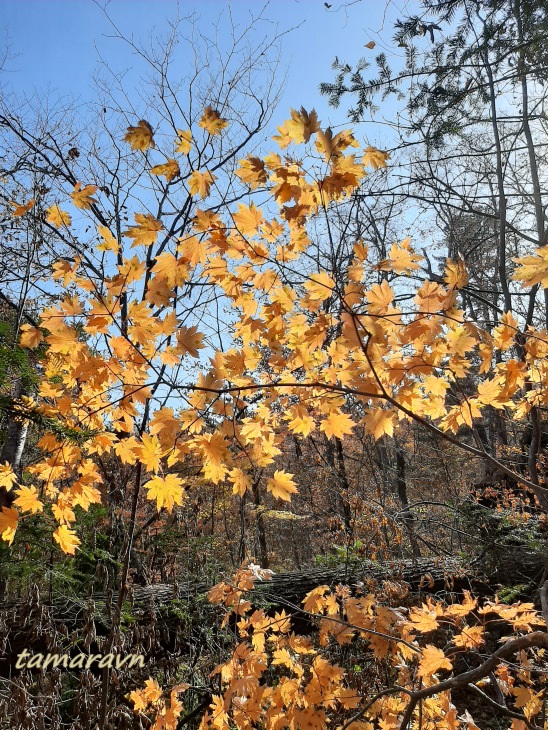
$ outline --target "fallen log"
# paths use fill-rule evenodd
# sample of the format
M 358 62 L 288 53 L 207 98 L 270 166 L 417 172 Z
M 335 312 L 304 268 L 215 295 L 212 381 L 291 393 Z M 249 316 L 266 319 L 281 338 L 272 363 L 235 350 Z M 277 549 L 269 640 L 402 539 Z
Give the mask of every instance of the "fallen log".
M 464 589 L 473 589 L 475 585 L 483 593 L 487 586 L 480 572 L 455 558 L 423 558 L 421 559 L 397 560 L 381 562 L 365 561 L 355 562 L 333 568 L 315 568 L 303 571 L 274 574 L 270 580 L 258 581 L 255 585 L 254 595 L 266 598 L 275 603 L 277 598 L 293 603 L 300 604 L 308 592 L 322 585 L 333 587 L 340 584 L 366 591 L 383 589 L 389 593 L 410 593 L 414 594 L 460 592 Z
M 295 616 L 295 629 L 303 634 L 315 629 L 302 609 L 302 601 L 310 591 L 322 585 L 348 585 L 353 592 L 374 592 L 396 602 L 414 602 L 427 593 L 446 597 L 450 594 L 456 595 L 467 589 L 477 594 L 492 595 L 493 588 L 479 570 L 456 559 L 443 558 L 390 561 L 381 563 L 366 561 L 355 562 L 331 568 L 310 568 L 306 570 L 274 574 L 270 580 L 258 580 L 249 595 L 253 603 L 267 607 L 268 611 L 284 609 Z M 104 640 L 109 631 L 118 597 L 116 592 L 94 594 L 90 596 L 43 596 L 35 585 L 26 599 L 0 602 L 0 643 L 5 649 L 0 661 L 0 676 L 10 676 L 19 652 L 25 648 L 35 653 L 58 652 L 63 647 L 101 652 Z M 123 604 L 125 643 L 134 653 L 139 651 L 157 658 L 181 656 L 209 643 L 208 632 L 218 628 L 218 607 L 207 602 L 207 594 L 211 586 L 201 582 L 180 582 L 175 585 L 161 584 L 131 587 Z
M 274 605 L 278 601 L 285 606 L 289 603 L 300 604 L 308 592 L 322 585 L 334 586 L 342 584 L 363 590 L 373 590 L 384 587 L 396 591 L 398 586 L 414 594 L 426 593 L 455 592 L 476 587 L 484 592 L 487 586 L 480 573 L 455 558 L 389 561 L 381 563 L 367 561 L 354 562 L 336 568 L 313 568 L 297 571 L 273 574 L 270 580 L 257 580 L 252 595 L 254 600 L 263 599 Z M 99 625 L 110 626 L 111 608 L 117 604 L 118 592 L 103 593 L 97 592 L 89 596 L 54 596 L 50 599 L 39 595 L 36 586 L 28 599 L 8 600 L 0 603 L 0 614 L 9 613 L 12 620 L 19 613 L 30 614 L 39 610 L 48 612 L 54 624 L 77 625 L 92 618 Z M 211 586 L 201 582 L 181 582 L 177 584 L 157 584 L 131 587 L 127 594 L 127 607 L 134 615 L 159 614 L 182 602 L 191 604 L 197 600 L 206 596 Z

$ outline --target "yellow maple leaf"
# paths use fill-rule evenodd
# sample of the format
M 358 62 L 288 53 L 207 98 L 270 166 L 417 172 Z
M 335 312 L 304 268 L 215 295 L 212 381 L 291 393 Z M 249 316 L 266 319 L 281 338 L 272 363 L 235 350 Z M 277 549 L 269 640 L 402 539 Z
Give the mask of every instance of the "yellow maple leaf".
M 298 492 L 295 482 L 293 480 L 293 475 L 280 470 L 276 470 L 273 477 L 267 480 L 267 491 L 271 493 L 274 497 L 278 498 L 284 501 L 290 501 L 290 495 Z
M 212 695 L 212 701 L 210 705 L 211 713 L 211 717 L 210 721 L 213 726 L 219 730 L 227 730 L 229 727 L 229 717 L 225 707 L 225 701 L 222 696 Z
M 10 464 L 7 462 L 0 465 L 0 486 L 8 491 L 13 487 L 17 480 L 17 477 L 12 468 Z
M 329 297 L 335 287 L 335 281 L 325 272 L 320 272 L 312 275 L 309 280 L 305 284 L 305 288 L 310 298 L 319 301 L 323 301 Z
M 424 257 L 418 255 L 413 252 L 410 243 L 410 238 L 408 237 L 399 244 L 394 242 L 389 252 L 388 258 L 381 261 L 377 266 L 378 269 L 384 271 L 392 271 L 398 274 L 410 273 L 415 270 L 420 269 L 420 262 Z
M 141 439 L 142 443 L 138 446 L 138 457 L 147 470 L 156 472 L 159 471 L 161 459 L 164 454 L 161 445 L 156 436 L 151 436 L 147 433 L 143 434 Z
M 79 181 L 74 188 L 74 191 L 70 193 L 70 197 L 71 197 L 75 206 L 80 209 L 90 209 L 92 205 L 97 205 L 98 201 L 92 197 L 98 189 L 98 186 L 94 185 L 86 185 L 84 188 Z
M 29 511 L 33 514 L 43 510 L 43 504 L 39 501 L 37 489 L 33 486 L 28 487 L 24 486 L 14 491 L 18 495 L 14 502 L 14 503 L 21 511 Z
M 133 703 L 135 712 L 139 712 L 147 708 L 148 704 L 145 698 L 142 690 L 133 690 L 129 695 L 129 700 Z
M 436 611 L 424 604 L 423 604 L 422 608 L 415 607 L 410 610 L 409 615 L 409 619 L 414 629 L 422 633 L 428 633 L 435 630 L 439 627 L 438 619 L 438 615 Z
M 307 593 L 302 602 L 305 611 L 312 613 L 318 613 L 322 611 L 325 604 L 325 594 L 329 592 L 329 587 L 324 585 L 313 589 Z
M 153 705 L 159 702 L 162 696 L 162 689 L 154 679 L 150 678 L 146 680 L 144 688 L 131 693 L 130 696 L 135 705 L 136 710 L 138 704 L 141 709 L 145 708 L 149 705 Z
M 250 476 L 238 468 L 234 468 L 229 473 L 228 479 L 233 485 L 233 494 L 236 494 L 241 497 L 245 494 L 246 491 L 251 490 L 252 484 L 252 480 Z
M 156 147 L 153 138 L 153 130 L 150 124 L 145 120 L 140 120 L 137 126 L 129 126 L 123 140 L 126 141 L 131 145 L 132 149 L 146 151 L 147 149 Z
M 499 382 L 499 379 L 494 379 L 492 380 L 485 380 L 478 384 L 478 396 L 477 401 L 483 405 L 493 405 L 494 407 L 503 408 L 503 404 L 496 402 L 502 391 L 502 386 Z
M 114 451 L 124 464 L 135 465 L 137 458 L 136 452 L 139 453 L 140 444 L 134 436 L 129 436 L 126 438 L 121 438 L 114 446 Z
M 249 156 L 239 161 L 240 168 L 234 173 L 253 190 L 260 186 L 265 184 L 267 180 L 267 176 L 265 168 L 265 164 L 259 157 Z
M 69 283 L 72 283 L 75 279 L 80 260 L 81 259 L 76 259 L 73 263 L 61 259 L 53 264 L 52 278 L 55 280 L 62 280 L 64 287 L 67 287 Z
M 169 158 L 166 163 L 160 164 L 155 166 L 150 170 L 151 174 L 158 176 L 164 176 L 167 182 L 169 182 L 180 175 L 180 170 L 179 165 L 177 161 L 171 158 Z
M 243 424 L 240 433 L 240 437 L 247 443 L 251 443 L 256 440 L 261 438 L 265 430 L 265 426 L 263 421 L 252 418 L 244 418 L 242 422 Z
M 465 590 L 464 593 L 464 599 L 461 603 L 457 603 L 452 605 L 447 608 L 445 613 L 450 616 L 455 616 L 462 617 L 467 615 L 477 607 L 477 599 L 473 599 L 469 591 Z
M 548 288 L 548 244 L 536 249 L 535 254 L 528 256 L 512 259 L 515 263 L 519 264 L 512 276 L 513 280 L 521 281 L 523 287 L 539 284 L 544 288 Z
M 217 177 L 207 170 L 203 172 L 195 171 L 189 176 L 188 181 L 189 188 L 191 195 L 195 195 L 199 194 L 202 199 L 204 199 L 209 195 L 211 186 Z
M 271 663 L 274 666 L 285 666 L 291 670 L 295 667 L 296 662 L 286 648 L 281 648 L 283 649 L 278 649 L 273 652 L 273 657 Z
M 177 138 L 175 144 L 175 151 L 181 154 L 188 155 L 191 149 L 192 143 L 192 135 L 191 130 L 177 130 Z
M 453 638 L 453 642 L 457 647 L 465 649 L 477 649 L 485 643 L 484 636 L 484 630 L 482 626 L 477 626 L 473 627 L 465 626 L 462 630 L 460 634 L 455 635 Z
M 472 349 L 477 343 L 475 338 L 469 335 L 464 327 L 460 325 L 451 329 L 450 329 L 447 335 L 447 342 L 449 346 L 449 351 L 451 355 L 463 355 Z
M 424 380 L 424 389 L 427 394 L 431 396 L 444 398 L 448 389 L 449 389 L 450 385 L 447 381 L 441 378 L 437 377 L 433 375 L 428 375 Z
M 159 512 L 164 506 L 170 514 L 175 504 L 182 505 L 185 494 L 182 479 L 173 474 L 169 474 L 164 477 L 159 476 L 155 476 L 143 485 L 148 491 L 147 497 L 151 500 L 156 499 L 157 507 Z
M 60 525 L 53 534 L 54 539 L 59 545 L 62 551 L 67 554 L 74 555 L 76 550 L 81 542 L 76 535 L 75 531 L 69 528 L 65 525 Z
M 518 326 L 518 322 L 511 312 L 506 312 L 502 314 L 498 324 L 493 331 L 493 339 L 496 347 L 504 353 L 514 345 L 516 337 L 519 332 Z
M 228 470 L 227 465 L 229 459 L 229 455 L 227 449 L 227 442 L 222 433 L 202 434 L 194 439 L 195 446 L 200 452 L 203 462 L 203 474 L 217 484 L 225 477 Z
M 384 435 L 392 436 L 394 432 L 394 420 L 395 414 L 388 410 L 378 408 L 374 410 L 370 409 L 364 416 L 363 421 L 367 431 L 377 440 Z
M 422 657 L 420 661 L 418 674 L 422 677 L 430 677 L 439 670 L 442 669 L 451 670 L 453 665 L 449 659 L 447 658 L 442 650 L 433 645 L 427 645 L 422 651 Z
M 374 284 L 366 294 L 366 297 L 371 306 L 371 310 L 376 313 L 385 313 L 388 307 L 394 299 L 394 292 L 386 280 L 383 280 L 381 284 Z
M 324 131 L 318 129 L 315 145 L 316 149 L 323 155 L 326 162 L 333 162 L 343 151 L 349 147 L 358 147 L 360 146 L 350 130 L 342 130 L 334 136 L 330 128 L 329 128 Z M 367 164 L 363 159 L 362 164 Z
M 18 512 L 14 508 L 2 507 L 2 511 L 0 513 L 0 532 L 2 539 L 10 545 L 12 544 L 17 527 L 18 519 Z
M 517 708 L 523 708 L 525 716 L 529 719 L 541 711 L 543 704 L 543 699 L 544 689 L 537 693 L 535 693 L 533 689 L 528 687 L 517 686 L 512 688 L 512 693 L 516 698 L 515 704 Z
M 15 218 L 20 217 L 24 215 L 34 207 L 35 203 L 35 199 L 30 199 L 27 203 L 21 204 L 11 201 L 10 204 L 14 209 L 12 212 L 12 216 Z
M 373 167 L 375 171 L 380 168 L 384 168 L 387 166 L 387 162 L 390 158 L 390 154 L 371 146 L 369 146 L 365 149 L 362 161 L 364 165 Z
M 306 408 L 299 406 L 294 406 L 285 417 L 289 421 L 288 426 L 291 431 L 296 434 L 301 434 L 305 437 L 309 435 L 315 428 L 315 423 L 313 418 L 309 414 Z
M 35 348 L 44 340 L 44 336 L 42 330 L 29 324 L 21 326 L 20 346 L 31 349 Z
M 136 213 L 134 216 L 136 225 L 128 228 L 122 235 L 133 239 L 132 248 L 139 245 L 149 246 L 156 242 L 158 233 L 163 227 L 162 223 L 154 218 L 151 214 L 146 214 Z
M 174 444 L 176 439 L 179 434 L 181 429 L 179 420 L 175 417 L 172 408 L 163 407 L 155 411 L 150 426 L 150 433 L 158 436 L 161 443 L 164 448 L 171 448 Z
M 199 354 L 198 350 L 202 349 L 206 346 L 203 342 L 204 335 L 197 331 L 197 325 L 190 327 L 183 326 L 179 328 L 177 332 L 177 343 L 176 352 L 179 354 L 187 354 L 194 358 L 198 358 Z
M 263 221 L 262 209 L 256 207 L 253 201 L 250 206 L 240 203 L 238 205 L 238 211 L 233 214 L 233 220 L 240 233 L 251 236 L 257 234 L 259 226 Z
M 71 217 L 69 213 L 62 211 L 59 205 L 55 204 L 46 210 L 47 215 L 46 220 L 47 222 L 52 224 L 54 227 L 59 228 L 66 226 L 67 227 L 71 225 Z
M 468 276 L 463 259 L 459 256 L 456 261 L 447 258 L 444 280 L 450 288 L 460 289 L 466 286 L 468 282 Z
M 69 524 L 75 521 L 76 517 L 72 508 L 72 500 L 69 494 L 64 493 L 60 494 L 56 503 L 52 505 L 52 511 L 56 520 L 61 524 Z
M 179 239 L 179 244 L 177 247 L 177 251 L 184 262 L 188 262 L 191 266 L 195 267 L 206 262 L 207 254 L 207 245 L 195 236 L 191 236 L 183 239 Z
M 96 247 L 97 250 L 102 251 L 112 251 L 116 253 L 119 251 L 119 244 L 112 234 L 108 227 L 100 225 L 98 227 L 98 231 L 103 239 L 103 243 L 98 244 Z
M 351 418 L 349 416 L 338 409 L 337 409 L 330 412 L 327 418 L 323 420 L 320 426 L 320 430 L 324 432 L 328 438 L 334 437 L 337 438 L 343 438 L 345 434 L 350 434 L 355 425 Z
M 211 106 L 207 106 L 204 111 L 202 116 L 198 124 L 198 126 L 204 129 L 212 135 L 220 134 L 222 130 L 228 126 L 228 122 L 225 118 L 221 117 L 218 111 L 213 109 Z
M 313 108 L 309 114 L 302 106 L 300 110 L 291 109 L 291 118 L 278 127 L 279 135 L 272 137 L 282 149 L 292 142 L 298 144 L 309 141 L 311 135 L 319 131 L 320 127 L 317 115 Z

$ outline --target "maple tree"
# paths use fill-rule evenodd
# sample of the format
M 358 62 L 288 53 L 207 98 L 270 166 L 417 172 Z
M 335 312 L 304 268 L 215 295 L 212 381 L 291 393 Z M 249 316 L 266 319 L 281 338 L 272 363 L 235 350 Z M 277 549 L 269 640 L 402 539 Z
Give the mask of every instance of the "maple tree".
M 462 525 L 456 517 L 445 542 L 441 517 L 458 512 L 480 462 L 528 495 L 532 512 L 548 511 L 544 433 L 548 336 L 539 317 L 516 308 L 477 317 L 469 299 L 479 276 L 454 247 L 435 273 L 420 238 L 395 235 L 396 206 L 380 212 L 363 200 L 365 188 L 384 194 L 391 157 L 346 129 L 333 132 L 313 110 L 295 109 L 276 131 L 274 152 L 264 155 L 250 145 L 268 121 L 272 88 L 253 93 L 252 72 L 268 45 L 228 73 L 224 62 L 186 109 L 165 74 L 169 64 L 149 56 L 159 90 L 138 111 L 122 109 L 105 81 L 106 102 L 90 127 L 102 130 L 98 137 L 54 135 L 47 124 L 30 129 L 12 112 L 1 114 L 2 127 L 25 152 L 12 169 L 25 173 L 3 192 L 8 281 L 4 303 L 16 320 L 9 334 L 15 381 L 33 365 L 31 385 L 0 393 L 8 425 L 0 469 L 0 546 L 9 557 L 40 552 L 39 571 L 48 557 L 49 599 L 61 565 L 85 591 L 106 590 L 107 632 L 98 638 L 93 603 L 84 610 L 85 629 L 70 638 L 106 653 L 137 645 L 149 652 L 152 666 L 122 693 L 120 675 L 105 667 L 99 679 L 83 674 L 75 712 L 83 724 L 92 716 L 99 726 L 172 728 L 201 721 L 201 728 L 298 727 L 373 730 L 377 728 L 475 728 L 480 706 L 522 730 L 545 725 L 546 584 L 541 594 L 543 613 L 510 593 L 511 605 L 456 589 L 450 571 L 444 577 L 444 597 L 425 597 L 435 578 L 424 572 L 412 594 L 392 561 L 389 579 L 312 588 L 302 602 L 253 590 L 268 579 L 268 566 L 298 567 L 315 559 L 343 565 L 344 582 L 350 582 L 352 564 L 411 555 L 419 573 L 421 554 L 455 553 Z M 144 625 L 127 612 L 142 582 L 149 608 L 155 582 L 168 583 L 210 578 L 209 566 L 216 560 L 215 572 L 243 563 L 236 575 L 208 592 L 225 617 L 213 628 L 203 601 L 177 603 L 165 623 L 152 608 Z M 537 246 L 520 245 L 507 268 L 529 303 L 547 286 L 548 251 L 539 228 Z M 48 615 L 32 587 L 26 624 L 42 639 Z M 28 727 L 33 693 L 18 676 L 13 684 Z M 486 424 L 494 424 L 508 437 L 493 446 L 485 439 Z M 182 633 L 191 650 L 182 663 L 173 649 Z M 24 278 L 15 264 L 23 240 L 27 241 Z M 239 114 L 233 95 L 238 85 L 244 90 L 245 110 Z M 66 643 L 69 630 L 65 624 L 46 639 Z M 529 441 L 508 438 L 515 428 L 531 431 Z M 151 659 L 162 632 L 161 660 Z M 480 563 L 489 546 L 486 540 L 475 556 Z M 503 515 L 509 525 L 521 524 L 517 515 Z M 489 520 L 479 514 L 483 537 Z
M 302 415 L 308 415 L 307 432 L 316 428 L 329 438 L 343 438 L 359 426 L 376 439 L 393 434 L 397 421 L 413 420 L 470 453 L 492 462 L 532 490 L 544 509 L 548 501 L 533 459 L 529 476 L 515 472 L 481 448 L 455 435 L 463 425 L 471 429 L 484 408 L 504 409 L 521 420 L 545 401 L 544 359 L 547 345 L 546 334 L 534 329 L 520 333 L 518 320 L 508 312 L 492 336 L 464 316 L 458 305 L 458 291 L 468 281 L 462 261 L 448 261 L 443 284 L 427 281 L 417 288 L 412 309 L 406 311 L 395 304 L 396 290 L 385 280 L 367 287 L 366 278 L 376 271 L 390 271 L 403 277 L 417 270 L 422 257 L 414 253 L 408 240 L 393 245 L 386 260 L 370 262 L 366 243 L 357 242 L 347 282 L 336 281 L 326 272 L 306 272 L 300 262 L 309 244 L 306 221 L 351 194 L 375 158 L 368 149 L 361 161 L 340 151 L 358 144 L 349 131 L 337 135 L 343 142 L 331 149 L 320 134 L 315 147 L 322 157 L 309 165 L 273 154 L 253 164 L 265 171 L 280 220 L 267 220 L 254 203 L 240 205 L 227 222 L 211 211 L 196 208 L 193 229 L 182 240 L 172 237 L 154 214 L 135 212 L 135 224 L 124 231 L 120 242 L 101 225 L 100 258 L 112 255 L 111 273 L 98 282 L 86 259 L 56 262 L 52 278 L 75 291 L 42 312 L 40 326 L 21 326 L 23 346 L 47 345 L 38 412 L 84 434 L 82 445 L 68 444 L 47 433 L 38 444 L 49 456 L 28 471 L 44 485 L 44 495 L 55 503 L 59 495 L 69 504 L 86 508 L 101 497 L 96 487 L 101 479 L 89 456 L 114 453 L 126 464 L 138 462 L 142 471 L 155 474 L 197 460 L 205 477 L 215 483 L 247 469 L 275 463 L 280 426 L 286 421 L 289 432 L 303 434 Z M 191 383 L 178 380 L 179 368 L 184 359 L 198 359 L 205 335 L 178 320 L 178 291 L 197 273 L 220 293 L 239 316 L 232 325 L 235 346 L 211 356 L 211 365 Z M 315 115 L 300 111 L 280 130 L 279 145 L 300 144 L 319 130 Z M 539 254 L 518 259 L 515 278 L 532 287 L 545 276 L 542 249 Z M 165 476 L 150 488 L 160 505 L 182 500 L 183 481 Z M 297 489 L 290 475 L 279 469 L 267 488 L 284 500 Z M 476 392 L 450 404 L 445 394 L 472 372 L 478 380 Z M 97 185 L 77 186 L 71 196 L 76 207 L 87 209 Z M 184 395 L 187 405 L 177 415 L 171 406 L 154 409 L 152 395 L 157 390 L 166 401 Z M 364 405 L 364 415 L 357 421 L 342 410 L 349 395 Z M 218 132 L 218 118 L 209 111 L 198 123 L 210 134 Z M 56 205 L 52 224 L 59 228 L 70 225 L 70 214 Z M 195 176 L 210 175 L 194 169 L 188 178 L 191 195 L 207 197 L 209 190 L 192 186 Z M 519 341 L 520 358 L 506 357 L 493 366 L 495 353 L 506 354 Z M 80 475 L 68 490 L 60 491 L 55 482 L 74 473 Z M 144 254 L 124 258 L 123 237 Z M 258 391 L 262 402 L 253 409 L 247 400 Z M 16 514 L 5 512 L 10 538 Z M 292 290 L 284 281 L 291 275 L 302 279 Z M 326 301 L 336 302 L 337 314 L 324 311 Z M 87 337 L 94 337 L 93 347 L 81 338 L 75 324 Z M 139 299 L 132 294 L 141 287 Z
M 41 311 L 39 322 L 20 326 L 22 347 L 43 349 L 38 395 L 15 402 L 21 418 L 42 419 L 43 433 L 37 445 L 41 455 L 18 476 L 8 463 L 2 467 L 0 486 L 16 498 L 0 512 L 0 536 L 10 545 L 29 514 L 44 513 L 60 550 L 71 555 L 78 551 L 77 516 L 102 500 L 106 463 L 118 463 L 132 485 L 118 610 L 126 592 L 139 501 L 144 493 L 158 514 L 180 505 L 205 482 L 229 486 L 241 500 L 266 469 L 266 490 L 283 504 L 299 491 L 298 480 L 279 463 L 285 432 L 298 440 L 317 432 L 333 443 L 363 432 L 376 440 L 393 435 L 410 422 L 474 456 L 488 461 L 531 491 L 544 511 L 548 504 L 537 440 L 524 472 L 485 450 L 474 428 L 486 408 L 499 410 L 508 418 L 523 420 L 546 404 L 547 332 L 522 324 L 508 311 L 492 334 L 467 317 L 459 305 L 459 293 L 468 280 L 462 260 L 447 260 L 442 281 L 416 280 L 422 260 L 409 239 L 394 243 L 383 259 L 373 256 L 365 240 L 356 240 L 344 275 L 314 266 L 310 223 L 323 219 L 329 230 L 329 211 L 346 202 L 369 171 L 386 166 L 389 156 L 370 147 L 362 149 L 351 131 L 324 132 L 314 111 L 294 110 L 273 139 L 285 153 L 243 158 L 237 175 L 249 189 L 267 195 L 259 208 L 253 200 L 220 210 L 208 207 L 217 180 L 211 169 L 188 166 L 200 128 L 209 140 L 231 128 L 217 110 L 207 106 L 193 130 L 172 140 L 177 158 L 155 164 L 154 126 L 144 120 L 129 128 L 124 139 L 136 154 L 145 154 L 151 180 L 161 177 L 166 201 L 175 186 L 188 186 L 189 227 L 178 233 L 164 213 L 163 199 L 157 213 L 135 209 L 125 231 L 110 230 L 97 184 L 76 182 L 47 212 L 46 222 L 62 233 L 73 226 L 73 208 L 92 214 L 97 232 L 95 249 L 54 263 L 52 278 L 60 286 L 57 301 Z M 273 727 L 288 715 L 296 726 L 325 726 L 330 712 L 356 711 L 341 726 L 365 727 L 375 716 L 407 728 L 418 705 L 431 726 L 442 719 L 459 727 L 449 690 L 479 681 L 520 650 L 546 650 L 546 633 L 532 629 L 542 621 L 530 606 L 507 608 L 485 605 L 523 635 L 511 640 L 470 678 L 456 674 L 444 683 L 435 674 L 453 669 L 452 659 L 439 647 L 418 640 L 445 622 L 454 627 L 456 648 L 473 651 L 483 643 L 484 626 L 462 626 L 461 619 L 477 607 L 472 599 L 448 608 L 436 603 L 412 610 L 409 620 L 373 600 L 320 589 L 307 596 L 304 611 L 324 615 L 319 634 L 320 646 L 362 639 L 392 671 L 395 683 L 367 701 L 344 684 L 344 673 L 307 640 L 292 637 L 286 615 L 271 617 L 239 599 L 252 582 L 245 571 L 236 578 L 236 587 L 220 586 L 210 596 L 237 613 L 240 642 L 231 661 L 220 670 L 227 694 L 215 696 L 202 727 L 250 726 L 265 714 Z M 167 706 L 154 680 L 132 695 L 136 709 L 157 708 L 156 727 L 174 727 L 181 708 L 176 687 Z M 515 279 L 528 288 L 546 279 L 544 247 L 516 260 Z M 518 684 L 519 723 L 541 712 L 537 694 Z M 221 335 L 209 321 L 212 302 L 225 313 L 227 327 Z M 272 667 L 283 667 L 285 679 L 271 687 L 258 681 Z M 33 210 L 22 201 L 11 214 L 26 215 Z M 206 294 L 193 300 L 195 286 Z

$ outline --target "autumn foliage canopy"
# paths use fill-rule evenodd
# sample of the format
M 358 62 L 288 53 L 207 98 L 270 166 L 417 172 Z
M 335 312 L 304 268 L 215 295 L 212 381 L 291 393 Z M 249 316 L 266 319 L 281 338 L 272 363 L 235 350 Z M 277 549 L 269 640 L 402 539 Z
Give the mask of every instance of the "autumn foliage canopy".
M 59 294 L 57 302 L 40 313 L 39 326 L 23 325 L 20 345 L 36 351 L 41 368 L 38 396 L 16 403 L 21 418 L 39 419 L 45 430 L 38 444 L 42 457 L 27 468 L 22 484 L 8 465 L 1 467 L 0 484 L 16 496 L 0 515 L 1 538 L 11 545 L 23 520 L 39 511 L 48 515 L 54 540 L 63 552 L 74 555 L 78 549 L 77 514 L 101 500 L 101 477 L 95 458 L 114 459 L 134 471 L 134 504 L 143 492 L 159 511 L 173 512 L 201 482 L 229 485 L 236 499 L 251 489 L 253 469 L 267 469 L 266 490 L 283 506 L 299 489 L 298 479 L 280 461 L 286 435 L 301 439 L 317 431 L 340 441 L 359 430 L 377 439 L 395 434 L 403 422 L 412 422 L 513 475 L 546 508 L 548 491 L 534 474 L 516 473 L 467 436 L 487 408 L 509 419 L 525 420 L 533 409 L 548 405 L 547 374 L 548 334 L 531 327 L 522 332 L 518 318 L 508 311 L 491 334 L 466 317 L 459 305 L 459 292 L 468 282 L 462 260 L 448 260 L 436 281 L 424 276 L 423 259 L 410 239 L 394 242 L 385 259 L 377 259 L 364 240 L 356 240 L 344 270 L 328 271 L 318 265 L 313 237 L 331 235 L 330 214 L 348 201 L 365 176 L 389 165 L 388 155 L 373 147 L 362 148 L 350 130 L 323 129 L 314 111 L 294 110 L 275 135 L 276 152 L 241 159 L 236 174 L 249 193 L 229 209 L 210 204 L 224 171 L 189 163 L 196 137 L 214 139 L 230 132 L 230 121 L 208 106 L 195 129 L 179 129 L 169 158 L 156 151 L 154 126 L 143 119 L 128 128 L 123 142 L 147 161 L 149 184 L 165 191 L 155 212 L 134 209 L 124 231 L 109 226 L 108 200 L 93 180 L 82 180 L 43 213 L 46 226 L 75 237 L 87 213 L 94 211 L 95 247 L 83 247 L 80 255 L 57 260 L 49 286 Z M 203 719 L 201 728 L 338 728 L 344 730 L 476 727 L 471 715 L 457 716 L 450 691 L 467 686 L 481 693 L 481 683 L 494 676 L 514 705 L 513 730 L 530 727 L 544 704 L 531 679 L 548 646 L 543 620 L 530 605 L 481 604 L 469 594 L 452 606 L 433 599 L 409 611 L 392 606 L 367 591 L 317 589 L 308 595 L 302 610 L 319 620 L 318 642 L 292 633 L 289 614 L 254 608 L 245 595 L 259 575 L 243 568 L 232 581 L 217 586 L 209 595 L 236 623 L 240 640 L 230 658 L 218 668 L 221 688 Z M 177 686 L 166 700 L 153 679 L 131 696 L 136 711 L 153 713 L 156 728 L 176 728 L 185 686 Z M 333 646 L 355 648 L 371 655 L 371 686 L 359 687 L 328 654 Z M 525 287 L 548 286 L 548 245 L 516 261 L 514 278 Z M 172 233 L 179 211 L 170 208 L 170 193 L 183 188 L 194 206 L 192 230 L 181 237 Z M 503 643 L 465 677 L 457 660 L 468 653 L 483 653 L 490 630 L 503 626 Z M 26 216 L 33 208 L 33 200 L 14 202 L 13 216 Z M 186 304 L 199 292 L 199 321 L 190 320 Z

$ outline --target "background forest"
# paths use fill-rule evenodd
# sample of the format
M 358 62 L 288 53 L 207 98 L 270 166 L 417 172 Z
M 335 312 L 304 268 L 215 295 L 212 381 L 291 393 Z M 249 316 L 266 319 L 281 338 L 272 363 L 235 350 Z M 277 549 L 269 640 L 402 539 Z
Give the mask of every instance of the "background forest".
M 124 53 L 125 71 L 101 52 L 90 101 L 18 89 L 14 49 L 5 45 L 0 106 L 0 727 L 5 728 L 264 728 L 268 729 L 546 728 L 548 458 L 548 298 L 547 153 L 548 9 L 542 0 L 421 0 L 387 16 L 383 30 L 363 37 L 360 49 L 341 47 L 317 93 L 317 108 L 281 108 L 285 78 L 307 85 L 305 69 L 284 63 L 284 50 L 299 23 L 275 26 L 268 18 L 273 8 L 250 6 L 247 26 L 220 2 L 211 21 L 167 2 L 163 31 L 141 39 L 120 29 L 111 8 L 96 6 Z M 144 655 L 145 667 L 18 665 L 21 650 L 37 655 Z M 370 0 L 305 4 L 324 23 L 366 21 Z

